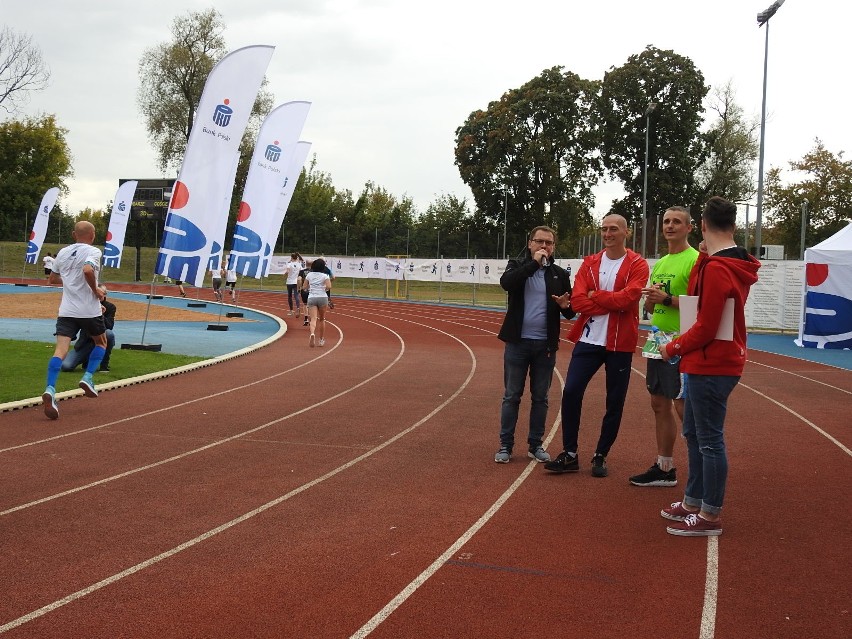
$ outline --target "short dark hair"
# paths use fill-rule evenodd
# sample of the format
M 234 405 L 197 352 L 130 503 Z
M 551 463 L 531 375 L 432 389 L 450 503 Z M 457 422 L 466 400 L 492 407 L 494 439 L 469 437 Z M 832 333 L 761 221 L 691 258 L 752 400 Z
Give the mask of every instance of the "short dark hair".
M 713 196 L 707 202 L 701 218 L 710 229 L 720 231 L 734 231 L 736 224 L 737 208 L 735 204 L 720 196 Z
M 310 270 L 313 272 L 325 272 L 325 268 L 326 266 L 325 261 L 321 258 L 317 258 L 311 263 Z
M 550 227 L 542 225 L 536 227 L 531 230 L 528 236 L 528 241 L 531 241 L 535 234 L 539 231 L 543 231 L 553 235 L 554 241 L 558 240 L 556 231 Z

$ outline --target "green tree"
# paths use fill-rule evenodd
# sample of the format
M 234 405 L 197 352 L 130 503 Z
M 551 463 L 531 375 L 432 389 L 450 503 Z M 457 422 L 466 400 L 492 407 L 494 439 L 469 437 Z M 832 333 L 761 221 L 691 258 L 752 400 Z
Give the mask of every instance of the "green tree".
M 845 226 L 852 218 L 852 161 L 844 160 L 842 151 L 835 154 L 826 149 L 822 141 L 816 138 L 814 147 L 802 159 L 789 162 L 790 169 L 806 176 L 802 181 L 783 184 L 781 170 L 775 166 L 767 173 L 764 202 L 767 218 L 775 227 L 779 243 L 784 244 L 787 256 L 798 257 L 801 249 L 802 203 L 807 200 L 806 238 L 805 247 L 812 246 L 829 237 Z
M 40 49 L 33 43 L 31 35 L 15 32 L 10 26 L 3 26 L 0 30 L 0 108 L 7 113 L 14 114 L 22 102 L 26 100 L 30 91 L 41 90 L 47 86 L 50 78 L 50 69 L 44 61 Z
M 601 173 L 601 165 L 597 156 L 598 138 L 591 124 L 591 112 L 598 85 L 560 67 L 552 67 L 519 88 L 507 91 L 499 101 L 491 102 L 486 111 L 475 110 L 456 131 L 455 161 L 462 179 L 471 189 L 478 212 L 477 219 L 494 228 L 502 228 L 505 215 L 513 253 L 533 226 L 540 224 L 562 225 L 561 235 L 569 235 L 584 223 L 594 203 L 592 189 Z M 551 215 L 558 210 L 562 213 L 557 217 Z
M 703 75 L 690 59 L 671 51 L 648 46 L 641 54 L 630 56 L 622 66 L 610 68 L 602 83 L 596 122 L 601 136 L 601 149 L 603 164 L 611 176 L 620 181 L 627 194 L 624 198 L 613 202 L 613 210 L 624 215 L 629 220 L 641 220 L 646 134 L 646 123 L 650 122 L 648 129 L 647 210 L 650 218 L 670 205 L 692 203 L 696 196 L 696 170 L 705 162 L 706 148 L 699 129 L 702 123 L 703 101 L 709 90 Z M 646 116 L 651 103 L 657 106 Z
M 476 232 L 473 219 L 466 200 L 450 194 L 441 194 L 438 198 L 429 204 L 425 212 L 417 218 L 409 251 L 420 256 L 437 256 L 441 254 L 451 257 L 485 255 L 485 242 L 480 246 L 479 240 L 483 234 Z M 438 232 L 440 232 L 440 247 L 438 243 Z
M 172 41 L 146 49 L 139 64 L 140 86 L 138 90 L 137 101 L 157 155 L 161 171 L 178 168 L 184 156 L 187 142 L 194 123 L 195 113 L 208 76 L 213 67 L 228 52 L 223 34 L 225 27 L 220 13 L 212 8 L 204 11 L 190 12 L 174 19 L 171 29 Z M 241 169 L 243 182 L 253 143 L 262 118 L 271 108 L 272 96 L 262 88 L 253 107 L 253 115 L 241 145 Z
M 95 244 L 102 244 L 105 242 L 108 225 L 108 215 L 101 209 L 94 210 L 90 207 L 86 207 L 75 216 L 73 223 L 84 221 L 91 222 L 95 228 Z
M 43 115 L 36 118 L 29 118 L 19 121 L 10 120 L 0 123 L 0 238 L 7 240 L 21 240 L 27 237 L 33 222 L 33 218 L 44 194 L 50 188 L 59 186 L 61 193 L 68 193 L 66 180 L 73 176 L 72 157 L 66 139 L 68 131 L 58 125 L 53 115 Z
M 723 87 L 713 90 L 710 108 L 718 117 L 704 136 L 708 155 L 696 173 L 696 199 L 693 203 L 693 211 L 699 212 L 707 200 L 714 195 L 720 195 L 732 201 L 748 201 L 756 192 L 753 178 L 759 147 L 757 136 L 759 125 L 757 118 L 747 119 L 742 109 L 735 101 L 735 92 L 730 82 Z

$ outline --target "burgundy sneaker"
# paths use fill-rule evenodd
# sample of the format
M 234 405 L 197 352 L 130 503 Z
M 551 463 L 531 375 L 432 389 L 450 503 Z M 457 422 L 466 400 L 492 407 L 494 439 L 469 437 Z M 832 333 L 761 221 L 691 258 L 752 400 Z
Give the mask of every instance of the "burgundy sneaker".
M 687 516 L 698 513 L 698 510 L 688 510 L 683 506 L 683 502 L 679 501 L 671 504 L 669 507 L 662 509 L 660 513 L 662 517 L 674 521 L 683 522 Z
M 722 534 L 721 520 L 709 521 L 697 514 L 690 514 L 681 522 L 674 523 L 666 528 L 669 534 L 680 536 L 717 536 Z

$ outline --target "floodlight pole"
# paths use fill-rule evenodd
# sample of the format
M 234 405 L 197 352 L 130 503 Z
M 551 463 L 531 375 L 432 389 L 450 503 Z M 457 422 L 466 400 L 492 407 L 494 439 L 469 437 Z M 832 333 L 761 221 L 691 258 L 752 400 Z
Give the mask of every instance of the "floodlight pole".
M 643 173 L 642 219 L 642 256 L 646 258 L 647 254 L 646 250 L 647 244 L 647 220 L 646 216 L 647 202 L 647 181 L 648 165 L 649 143 L 649 131 L 650 115 L 658 105 L 654 102 L 650 102 L 645 111 L 646 122 L 645 133 L 645 151 Z
M 763 79 L 763 88 L 760 135 L 757 202 L 755 237 L 755 255 L 759 258 L 761 253 L 762 205 L 763 205 L 764 171 L 765 131 L 766 109 L 768 56 L 769 30 L 769 20 L 786 0 L 777 0 L 770 7 L 757 15 L 758 27 L 766 25 Z

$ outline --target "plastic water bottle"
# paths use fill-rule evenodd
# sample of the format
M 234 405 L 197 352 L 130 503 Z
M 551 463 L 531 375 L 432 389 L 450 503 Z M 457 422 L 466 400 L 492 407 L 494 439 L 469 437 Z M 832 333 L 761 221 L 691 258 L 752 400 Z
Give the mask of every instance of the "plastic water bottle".
M 656 326 L 652 326 L 651 330 L 655 343 L 657 344 L 658 350 L 662 351 L 664 345 L 671 341 L 671 337 L 665 333 L 661 331 Z M 678 363 L 680 359 L 679 355 L 669 358 L 668 363 L 673 365 Z

